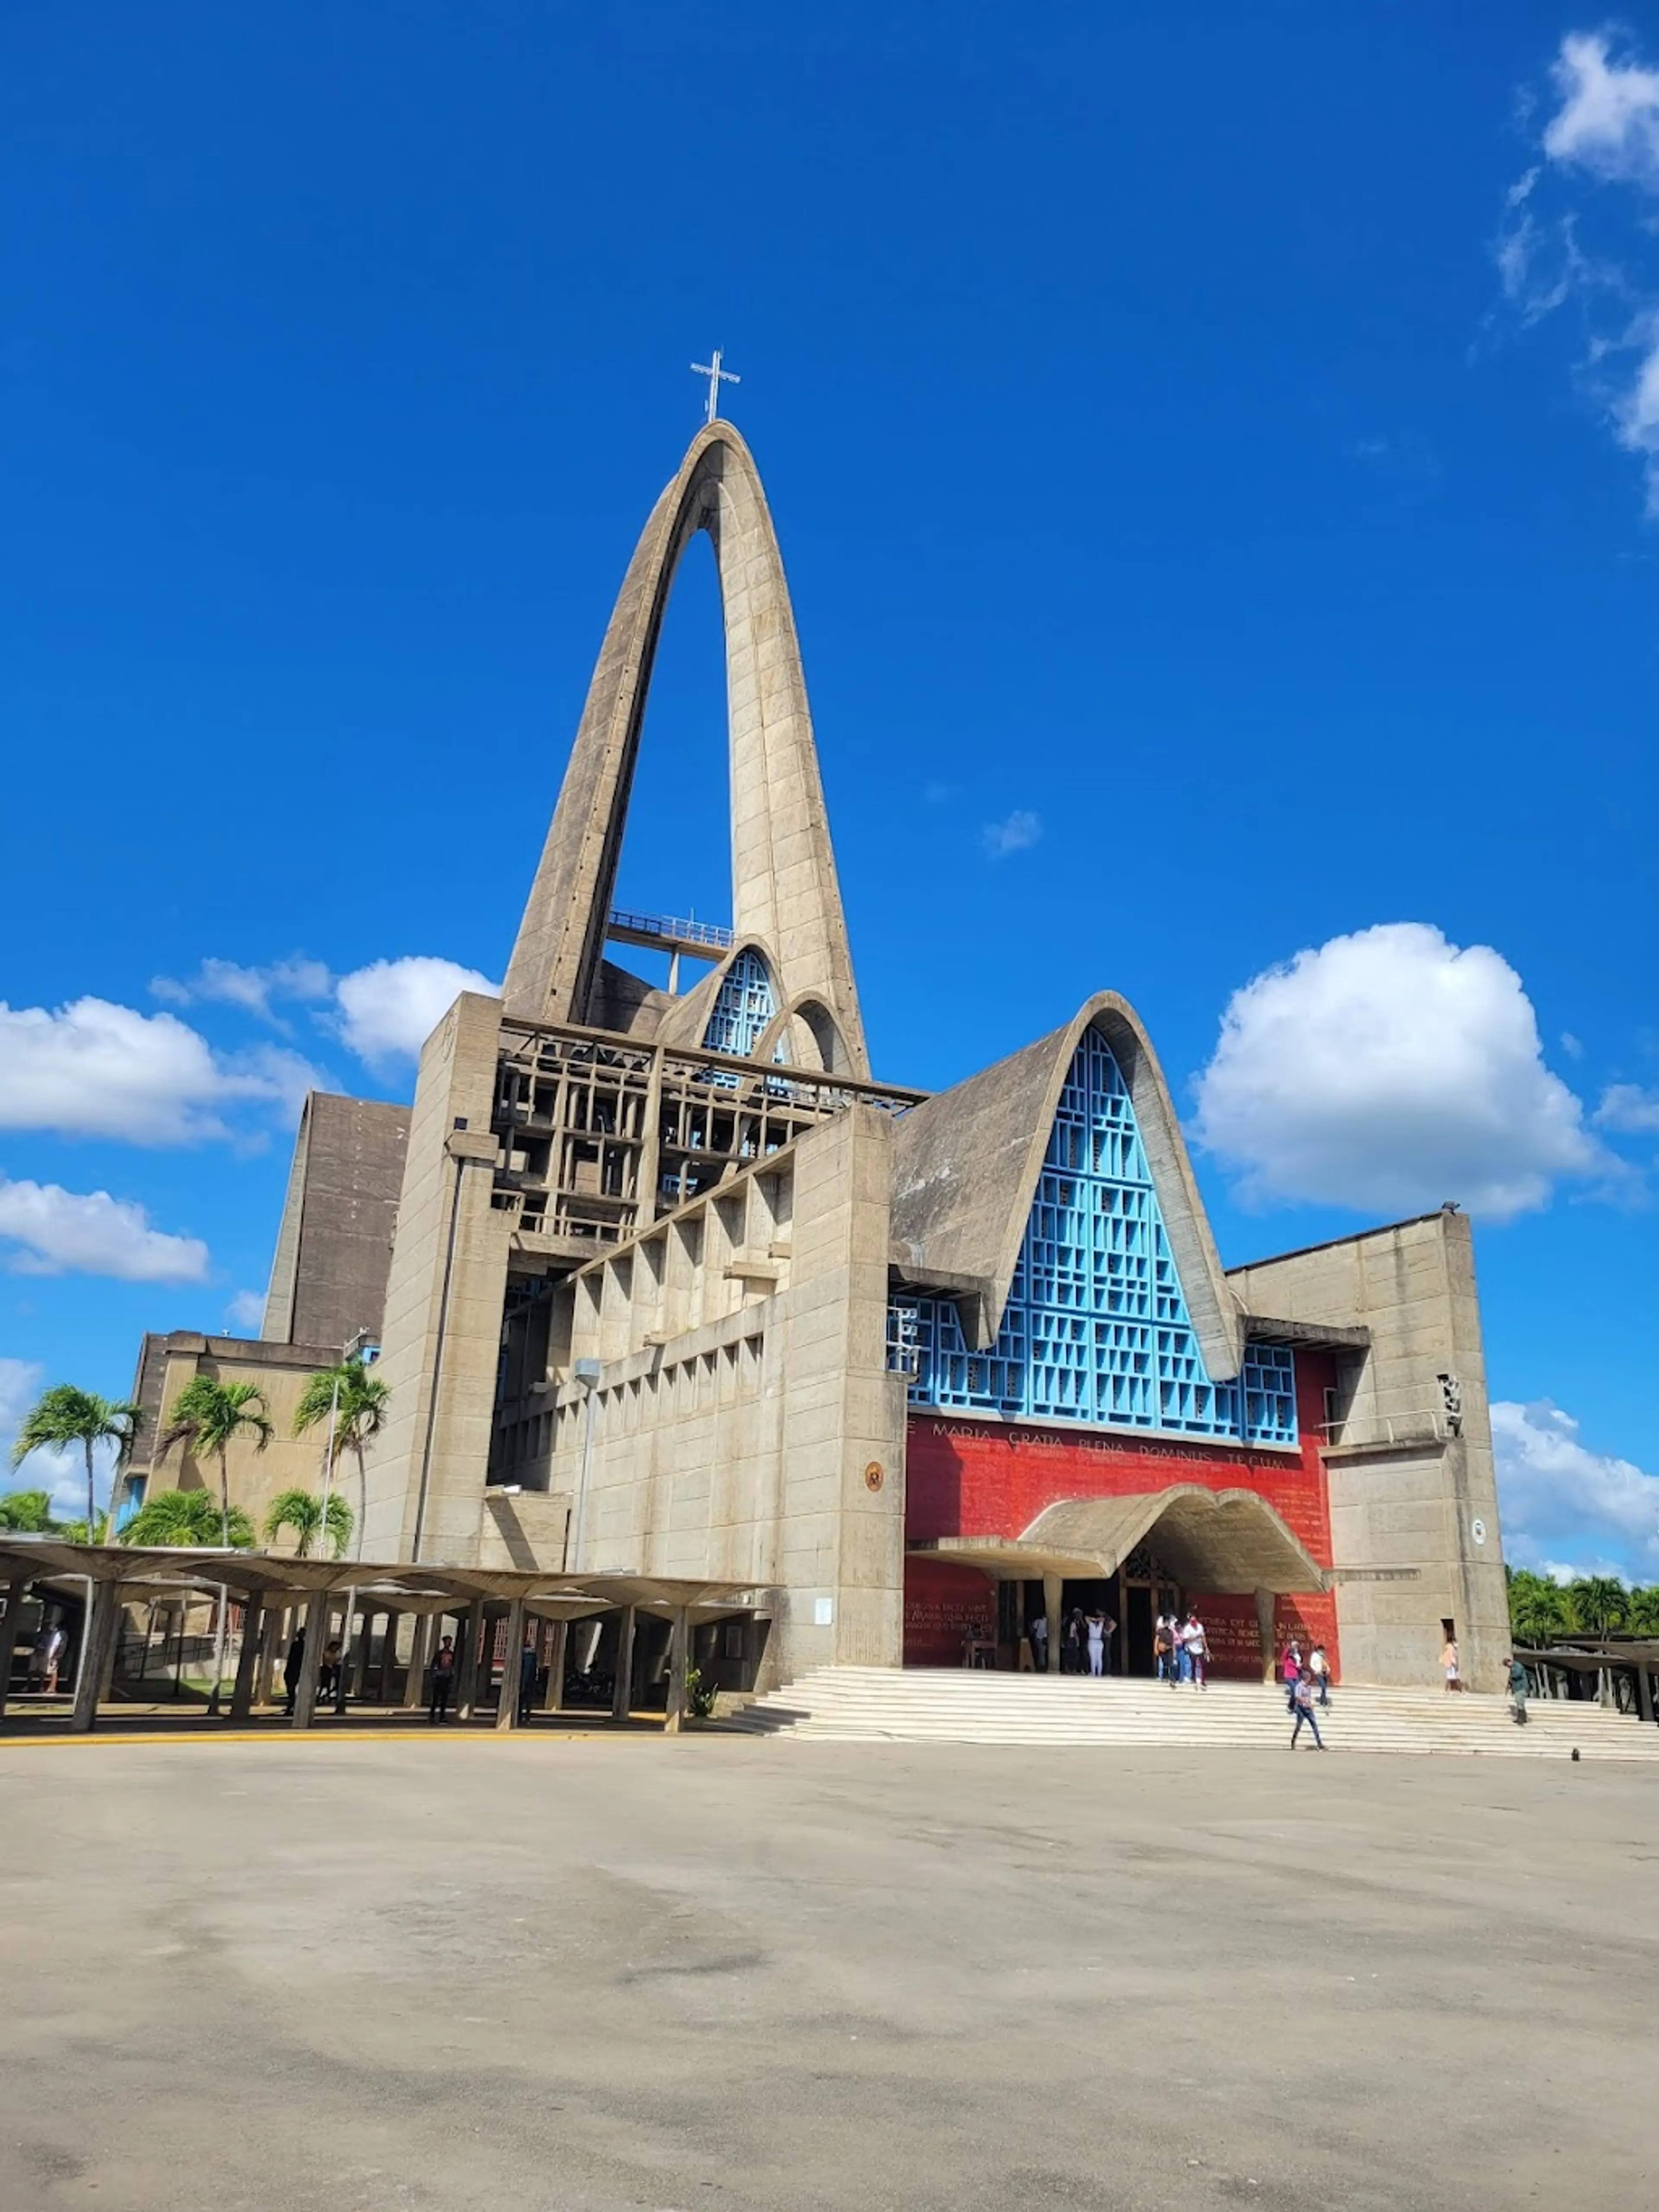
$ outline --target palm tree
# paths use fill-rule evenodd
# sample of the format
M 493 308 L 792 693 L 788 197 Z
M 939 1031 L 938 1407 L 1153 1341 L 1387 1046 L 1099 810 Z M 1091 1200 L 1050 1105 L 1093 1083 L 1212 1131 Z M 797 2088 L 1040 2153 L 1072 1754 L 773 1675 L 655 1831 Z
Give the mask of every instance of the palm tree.
M 219 1543 L 228 1529 L 231 1547 L 251 1549 L 256 1539 L 252 1523 L 242 1508 L 232 1505 L 225 1516 L 207 1492 L 171 1489 L 152 1492 L 124 1528 L 121 1540 L 125 1544 L 146 1547 L 207 1547 Z
M 1611 1576 L 1590 1576 L 1579 1578 L 1571 1584 L 1567 1594 L 1577 1628 L 1582 1632 L 1595 1634 L 1605 1639 L 1610 1631 L 1620 1629 L 1627 1616 L 1629 1596 L 1621 1581 Z
M 157 1457 L 164 1456 L 174 1443 L 186 1441 L 198 1457 L 211 1454 L 217 1457 L 220 1482 L 221 1541 L 228 1548 L 231 1544 L 227 1456 L 229 1445 L 246 1430 L 254 1439 L 256 1451 L 264 1452 L 275 1433 L 262 1390 L 252 1382 L 221 1382 L 204 1374 L 196 1375 L 175 1400 L 168 1428 L 159 1442 Z
M 47 1534 L 55 1532 L 56 1525 L 52 1517 L 50 1495 L 46 1490 L 20 1490 L 0 1498 L 0 1528 L 20 1534 Z
M 325 1503 L 313 1492 L 296 1487 L 283 1491 L 273 1500 L 263 1526 L 267 1543 L 274 1540 L 285 1528 L 293 1529 L 296 1538 L 295 1557 L 307 1558 L 325 1520 L 330 1547 L 336 1559 L 343 1558 L 352 1533 L 353 1516 L 344 1499 L 337 1492 L 331 1492 Z
M 326 1476 L 332 1481 L 341 1454 L 349 1447 L 357 1462 L 359 1501 L 356 1523 L 360 1538 L 367 1514 L 365 1447 L 384 1428 L 391 1387 L 370 1372 L 362 1358 L 351 1358 L 309 1376 L 295 1416 L 294 1432 L 298 1437 L 321 1425 L 328 1425 L 330 1443 L 325 1445 Z
M 139 1406 L 130 1402 L 112 1401 L 70 1384 L 59 1384 L 48 1389 L 26 1417 L 11 1450 L 14 1468 L 35 1449 L 80 1446 L 83 1449 L 88 1499 L 87 1529 L 88 1540 L 97 1527 L 94 1478 L 94 1447 L 103 1443 L 116 1444 L 118 1469 L 130 1452 L 142 1414 Z
M 1646 1637 L 1659 1638 L 1659 1586 L 1649 1585 L 1637 1589 L 1631 1593 L 1628 1625 L 1632 1632 Z
M 1516 1570 L 1509 1575 L 1509 1597 L 1511 1632 L 1517 1644 L 1536 1649 L 1553 1642 L 1571 1626 L 1566 1594 L 1551 1579 L 1527 1570 Z

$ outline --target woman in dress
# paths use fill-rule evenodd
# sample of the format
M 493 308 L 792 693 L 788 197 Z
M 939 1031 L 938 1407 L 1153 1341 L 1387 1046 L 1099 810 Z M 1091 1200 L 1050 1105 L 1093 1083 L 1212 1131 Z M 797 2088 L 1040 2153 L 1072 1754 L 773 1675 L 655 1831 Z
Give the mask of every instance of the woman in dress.
M 1458 1648 L 1455 1637 L 1449 1637 L 1443 1650 L 1441 1660 L 1446 1692 L 1450 1692 L 1461 1691 L 1460 1663 Z

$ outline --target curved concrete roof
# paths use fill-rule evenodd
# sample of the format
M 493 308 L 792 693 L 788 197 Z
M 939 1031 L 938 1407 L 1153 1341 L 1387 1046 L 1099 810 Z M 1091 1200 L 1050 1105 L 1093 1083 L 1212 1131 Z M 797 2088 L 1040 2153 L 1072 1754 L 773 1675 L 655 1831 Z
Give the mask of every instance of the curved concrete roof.
M 993 1341 L 999 1329 L 1064 1083 L 1084 1033 L 1093 1025 L 1111 1049 L 1127 1084 L 1193 1326 L 1212 1380 L 1231 1381 L 1242 1366 L 1243 1334 L 1241 1311 L 1224 1275 L 1165 1082 L 1146 1030 L 1126 1000 L 1109 991 L 1091 997 L 1070 1022 L 901 1117 L 895 1127 L 892 1224 L 896 1259 L 917 1281 L 979 1279 L 986 1285 L 983 1343 Z
M 643 714 L 664 610 L 680 556 L 698 530 L 707 531 L 715 548 L 723 605 L 728 686 L 734 933 L 775 947 L 781 998 L 811 994 L 831 1011 L 858 1077 L 869 1072 L 794 622 L 779 548 L 757 470 L 744 442 L 730 424 L 717 420 L 701 431 L 653 510 L 626 573 L 603 643 L 502 993 L 507 1014 L 533 1022 L 588 1020 L 611 901 Z
M 1216 1595 L 1267 1590 L 1301 1594 L 1324 1589 L 1326 1574 L 1273 1507 L 1255 1492 L 1240 1487 L 1215 1492 L 1202 1486 L 1180 1483 L 1162 1491 L 1058 1502 L 1036 1517 L 1018 1538 L 957 1537 L 909 1547 L 926 1555 L 1010 1577 L 1058 1573 L 1077 1579 L 1110 1578 L 1139 1544 L 1152 1538 L 1158 1560 L 1185 1589 Z

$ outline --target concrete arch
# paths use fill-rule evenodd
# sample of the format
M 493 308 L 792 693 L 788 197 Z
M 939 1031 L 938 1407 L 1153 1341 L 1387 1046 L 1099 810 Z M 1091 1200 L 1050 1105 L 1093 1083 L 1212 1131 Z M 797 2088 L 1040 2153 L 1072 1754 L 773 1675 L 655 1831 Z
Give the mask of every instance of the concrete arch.
M 781 1002 L 778 961 L 770 945 L 757 936 L 741 936 L 691 989 L 671 1003 L 657 1033 L 660 1043 L 699 1049 L 721 988 L 732 967 L 746 954 L 755 954 L 765 967 L 775 1005 Z M 775 1016 L 757 1043 L 756 1056 L 762 1057 L 762 1047 L 775 1028 L 778 1018 Z
M 700 432 L 653 511 L 630 562 L 605 636 L 544 848 L 505 980 L 506 1012 L 536 1022 L 587 1020 L 614 888 L 642 720 L 664 611 L 678 563 L 693 535 L 706 530 L 716 550 L 726 636 L 732 805 L 732 923 L 738 939 L 758 938 L 775 951 L 781 998 L 810 994 L 831 1012 L 855 1076 L 868 1076 L 868 1066 L 797 638 L 781 555 L 759 476 L 744 442 L 730 424 L 716 421 Z
M 902 1116 L 896 1129 L 893 1214 L 894 1239 L 919 1279 L 978 1279 L 984 1286 L 981 1346 L 995 1340 L 1064 1085 L 1079 1043 L 1092 1025 L 1112 1051 L 1127 1084 L 1193 1325 L 1212 1381 L 1228 1382 L 1238 1375 L 1243 1358 L 1243 1316 L 1223 1273 L 1164 1078 L 1144 1026 L 1126 1000 L 1109 991 L 1092 997 L 1066 1024 Z

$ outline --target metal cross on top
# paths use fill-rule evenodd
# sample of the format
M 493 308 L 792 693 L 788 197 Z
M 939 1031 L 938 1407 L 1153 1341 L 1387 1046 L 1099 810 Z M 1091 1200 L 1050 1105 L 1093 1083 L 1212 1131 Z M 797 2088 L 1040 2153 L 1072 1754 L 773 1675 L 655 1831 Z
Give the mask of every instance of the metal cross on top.
M 736 384 L 741 381 L 740 376 L 722 368 L 722 349 L 714 349 L 709 364 L 690 364 L 692 372 L 708 377 L 709 383 L 705 419 L 710 424 L 715 420 L 719 412 L 719 384 L 722 381 Z

